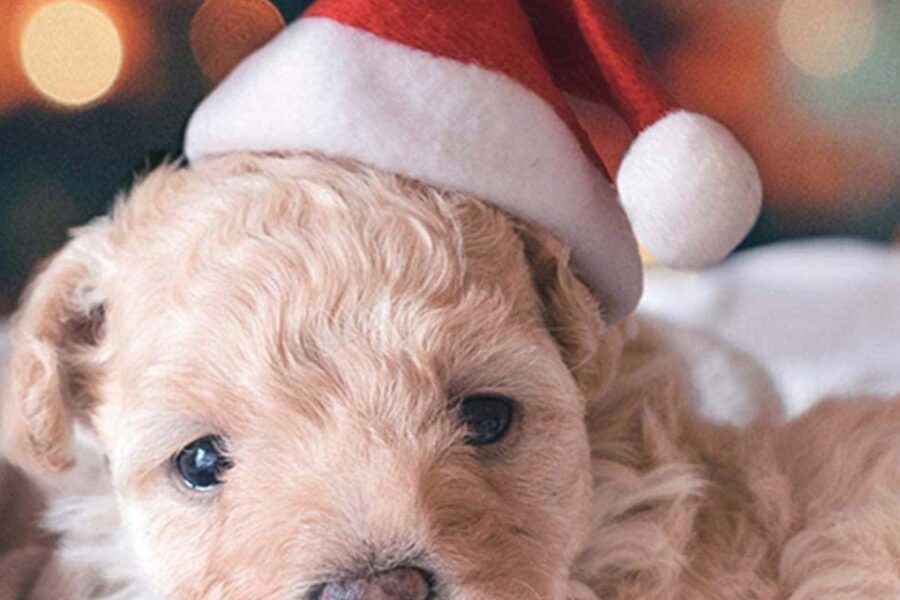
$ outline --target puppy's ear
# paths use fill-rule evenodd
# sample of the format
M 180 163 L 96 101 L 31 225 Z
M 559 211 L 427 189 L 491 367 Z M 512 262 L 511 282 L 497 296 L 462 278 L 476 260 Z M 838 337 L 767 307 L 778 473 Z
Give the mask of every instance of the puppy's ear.
M 73 417 L 84 409 L 88 402 L 85 392 L 89 358 L 102 334 L 105 307 L 98 295 L 97 282 L 105 251 L 107 223 L 99 222 L 79 230 L 69 244 L 47 262 L 26 291 L 19 312 L 13 317 L 10 330 L 12 352 L 0 398 L 5 451 L 12 462 L 31 471 L 61 471 L 71 464 L 70 443 L 73 432 Z
M 520 223 L 517 227 L 525 246 L 526 256 L 530 264 L 536 290 L 540 298 L 545 325 L 557 342 L 564 360 L 589 402 L 596 400 L 607 391 L 618 369 L 623 343 L 623 337 L 619 327 L 609 328 L 602 319 L 602 308 L 588 288 L 579 280 L 570 267 L 568 249 L 552 235 Z

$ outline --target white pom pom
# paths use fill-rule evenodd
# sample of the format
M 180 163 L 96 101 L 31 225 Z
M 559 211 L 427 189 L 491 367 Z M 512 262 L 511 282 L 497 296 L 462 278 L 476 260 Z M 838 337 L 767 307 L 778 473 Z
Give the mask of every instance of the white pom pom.
M 759 214 L 762 198 L 762 185 L 756 165 L 744 148 L 726 128 L 710 118 L 689 112 L 680 111 L 671 113 L 641 133 L 629 149 L 619 170 L 617 183 L 622 203 L 639 241 L 660 261 L 675 268 L 698 268 L 719 262 L 745 237 Z

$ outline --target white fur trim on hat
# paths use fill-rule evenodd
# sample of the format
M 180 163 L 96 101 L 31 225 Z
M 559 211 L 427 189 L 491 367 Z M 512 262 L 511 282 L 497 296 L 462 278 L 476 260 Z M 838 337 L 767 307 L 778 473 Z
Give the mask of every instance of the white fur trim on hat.
M 628 150 L 619 170 L 617 183 L 622 203 L 640 242 L 660 261 L 675 268 L 696 268 L 711 265 L 723 259 L 745 237 L 759 214 L 762 198 L 762 185 L 756 165 L 744 148 L 726 128 L 710 118 L 690 112 L 679 111 L 671 113 L 642 132 Z
M 633 234 L 611 186 L 587 157 L 572 132 L 546 101 L 509 77 L 473 65 L 439 57 L 324 18 L 300 18 L 236 68 L 199 107 L 189 122 L 185 140 L 186 154 L 192 162 L 231 151 L 317 151 L 332 156 L 350 158 L 444 188 L 471 193 L 528 222 L 539 225 L 564 241 L 571 249 L 572 265 L 596 294 L 608 321 L 616 321 L 632 311 L 642 291 L 641 266 Z

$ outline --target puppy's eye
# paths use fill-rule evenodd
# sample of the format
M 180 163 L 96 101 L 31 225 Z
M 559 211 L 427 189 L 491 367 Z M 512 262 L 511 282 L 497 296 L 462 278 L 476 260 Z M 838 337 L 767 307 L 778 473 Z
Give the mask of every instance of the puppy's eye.
M 178 453 L 174 460 L 175 466 L 184 482 L 190 487 L 197 490 L 209 490 L 221 484 L 220 478 L 223 472 L 232 466 L 231 461 L 224 455 L 222 438 L 216 436 L 207 436 L 191 443 Z
M 468 429 L 467 444 L 474 445 L 487 445 L 499 442 L 505 435 L 509 429 L 513 413 L 513 404 L 510 399 L 499 395 L 479 394 L 466 397 L 461 404 L 461 418 Z

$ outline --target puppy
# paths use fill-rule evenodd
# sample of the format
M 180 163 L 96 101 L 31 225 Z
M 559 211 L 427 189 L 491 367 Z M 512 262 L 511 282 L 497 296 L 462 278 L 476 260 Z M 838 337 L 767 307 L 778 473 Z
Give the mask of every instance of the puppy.
M 12 326 L 13 351 L 3 395 L 3 423 L 9 459 L 43 482 L 49 504 L 43 526 L 57 536 L 54 555 L 27 592 L 32 599 L 313 600 L 360 599 L 424 600 L 782 598 L 895 597 L 900 589 L 896 512 L 897 408 L 880 403 L 852 414 L 830 407 L 784 428 L 768 410 L 743 431 L 696 417 L 686 367 L 655 325 L 635 321 L 609 328 L 596 301 L 568 265 L 566 250 L 554 238 L 465 195 L 446 192 L 362 166 L 311 155 L 230 155 L 182 170 L 168 165 L 147 176 L 107 217 L 82 228 L 34 281 Z

